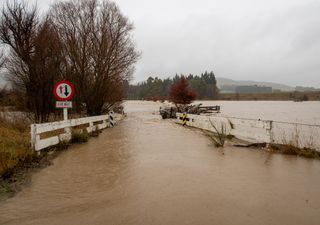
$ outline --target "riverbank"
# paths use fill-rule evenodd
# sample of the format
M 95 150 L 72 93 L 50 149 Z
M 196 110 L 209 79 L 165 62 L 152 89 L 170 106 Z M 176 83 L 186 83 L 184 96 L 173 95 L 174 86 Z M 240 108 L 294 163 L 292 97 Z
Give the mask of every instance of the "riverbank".
M 33 173 L 52 164 L 52 162 L 59 154 L 70 146 L 75 143 L 83 143 L 88 141 L 89 137 L 98 137 L 102 130 L 96 130 L 88 133 L 85 126 L 80 126 L 72 128 L 72 134 L 70 142 L 63 141 L 56 145 L 36 152 L 31 149 L 30 136 L 30 124 L 26 120 L 19 118 L 9 119 L 0 116 L 0 200 L 6 199 L 15 195 L 15 193 L 19 192 L 24 185 L 28 185 L 31 179 Z M 124 118 L 121 116 L 116 116 L 115 120 L 119 121 Z M 56 135 L 55 132 L 45 134 L 49 137 Z
M 66 148 L 56 148 L 49 151 L 42 152 L 40 155 L 35 154 L 27 161 L 22 161 L 14 167 L 13 166 L 5 176 L 1 176 L 0 181 L 0 201 L 13 197 L 17 193 L 22 190 L 23 186 L 29 185 L 33 174 L 50 165 L 52 165 L 52 160 L 56 158 L 62 150 Z
M 30 146 L 30 131 L 27 124 L 22 123 L 22 121 L 16 121 L 10 122 L 3 120 L 0 123 L 0 200 L 2 200 L 12 196 L 16 193 L 21 190 L 22 186 L 29 182 L 32 174 L 39 169 L 51 165 L 51 161 L 57 156 L 60 151 L 66 149 L 67 145 L 63 145 L 44 151 L 39 154 L 33 151 Z
M 45 149 L 40 152 L 36 152 L 31 149 L 30 140 L 30 125 L 22 120 L 17 119 L 9 121 L 3 118 L 0 121 L 0 200 L 3 200 L 13 196 L 20 191 L 22 187 L 30 182 L 33 173 L 52 164 L 52 160 L 56 158 L 59 154 L 61 152 L 67 149 L 71 143 L 80 143 L 87 142 L 89 134 L 84 132 L 80 133 L 75 130 L 72 134 L 72 138 L 70 143 L 61 143 L 58 145 Z M 94 132 L 89 135 L 93 137 L 98 136 L 99 132 Z

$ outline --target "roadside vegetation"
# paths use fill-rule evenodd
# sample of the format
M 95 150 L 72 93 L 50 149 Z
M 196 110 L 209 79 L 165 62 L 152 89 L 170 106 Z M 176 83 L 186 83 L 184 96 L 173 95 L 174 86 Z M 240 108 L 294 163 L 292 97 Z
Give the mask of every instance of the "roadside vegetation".
M 230 133 L 233 128 L 234 130 L 234 126 L 230 120 L 227 121 L 227 123 L 222 122 L 221 121 L 219 125 L 215 124 L 210 118 L 209 120 L 210 124 L 213 130 L 212 132 L 206 132 L 206 134 L 211 140 L 214 143 L 215 147 L 224 147 L 226 140 L 230 140 L 234 137 Z
M 291 144 L 270 144 L 269 148 L 271 152 L 280 153 L 288 155 L 295 155 L 304 157 L 309 158 L 313 158 L 320 159 L 320 152 L 314 149 L 303 147 L 305 148 L 300 148 Z
M 26 163 L 30 163 L 33 159 L 34 155 L 30 147 L 30 135 L 29 131 L 23 122 L 16 121 L 12 122 L 5 121 L 0 118 L 0 175 L 5 178 L 10 176 L 13 171 L 13 169 L 19 166 L 23 166 Z
M 72 130 L 72 134 L 71 141 L 73 143 L 84 143 L 88 141 L 89 137 L 89 135 L 85 129 L 83 130 Z
M 269 145 L 270 151 L 284 154 L 289 155 L 296 155 L 308 158 L 316 158 L 320 159 L 320 151 L 317 151 L 315 142 L 318 137 L 320 131 L 319 127 L 314 126 L 308 129 L 308 135 L 303 134 L 301 125 L 296 124 L 292 126 L 290 130 L 289 126 L 283 133 L 280 141 L 279 139 L 277 144 L 273 143 Z M 288 134 L 288 130 L 291 132 Z

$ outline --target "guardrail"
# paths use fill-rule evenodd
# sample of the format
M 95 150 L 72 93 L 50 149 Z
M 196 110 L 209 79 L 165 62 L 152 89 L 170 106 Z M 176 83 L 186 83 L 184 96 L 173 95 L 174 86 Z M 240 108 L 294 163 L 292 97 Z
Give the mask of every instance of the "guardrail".
M 221 129 L 222 124 L 225 126 L 227 134 L 233 135 L 237 138 L 250 142 L 260 143 L 264 142 L 266 143 L 287 144 L 302 148 L 307 148 L 320 150 L 320 125 L 297 123 L 293 123 L 277 121 L 252 119 L 231 117 L 226 117 L 215 115 L 201 115 L 187 114 L 186 125 L 213 132 L 217 132 L 212 125 L 213 124 L 216 128 Z M 183 125 L 182 113 L 177 113 L 177 122 Z M 230 122 L 232 126 L 231 128 Z
M 110 126 L 109 121 L 109 115 L 100 115 L 102 116 L 97 116 L 61 121 L 48 123 L 38 124 L 31 124 L 31 145 L 33 150 L 39 151 L 48 147 L 53 146 L 58 144 L 62 141 L 70 141 L 72 137 L 72 128 L 75 128 L 81 126 L 86 129 L 88 133 L 106 128 Z

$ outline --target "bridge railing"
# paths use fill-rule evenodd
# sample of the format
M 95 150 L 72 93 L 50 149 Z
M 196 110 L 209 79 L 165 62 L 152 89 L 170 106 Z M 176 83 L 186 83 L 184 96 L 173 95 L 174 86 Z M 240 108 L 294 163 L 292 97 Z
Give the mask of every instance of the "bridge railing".
M 296 123 L 292 123 L 277 121 L 242 118 L 230 117 L 226 117 L 214 115 L 203 115 L 187 114 L 187 118 L 186 125 L 214 132 L 216 132 L 214 126 L 218 129 L 220 129 L 222 124 L 224 125 L 227 133 L 233 135 L 237 138 L 250 142 L 261 143 L 263 142 L 268 143 L 287 144 L 303 148 L 308 148 L 320 150 L 320 139 L 318 138 L 320 135 L 320 125 Z M 177 113 L 177 122 L 182 124 L 182 113 Z
M 266 142 L 270 143 L 272 138 L 272 133 L 271 135 L 272 127 L 272 121 L 256 120 L 250 119 L 246 119 L 227 117 L 204 115 L 187 114 L 187 121 L 186 125 L 206 130 L 213 132 L 217 132 L 213 126 L 214 125 L 218 130 L 221 129 L 221 125 L 225 125 L 224 126 L 226 133 L 233 135 L 238 138 L 247 141 L 251 142 L 255 142 L 259 139 L 259 142 Z M 177 113 L 178 123 L 182 123 L 180 119 L 183 113 Z
M 102 116 L 84 117 L 86 118 L 72 119 L 68 120 L 48 123 L 36 124 L 31 124 L 31 145 L 34 151 L 39 151 L 48 147 L 56 145 L 63 141 L 70 141 L 72 137 L 72 128 L 77 128 L 81 127 L 81 130 L 87 129 L 85 130 L 89 133 L 94 131 L 103 129 L 109 126 L 109 115 L 100 115 Z

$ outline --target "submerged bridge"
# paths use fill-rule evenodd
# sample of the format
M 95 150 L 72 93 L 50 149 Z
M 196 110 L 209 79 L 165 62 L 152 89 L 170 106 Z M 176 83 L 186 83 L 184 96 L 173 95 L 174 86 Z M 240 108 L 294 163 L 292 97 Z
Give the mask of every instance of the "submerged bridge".
M 76 144 L 60 154 L 51 165 L 34 174 L 30 183 L 18 195 L 0 204 L 0 224 L 48 225 L 53 224 L 75 224 L 79 225 L 96 224 L 116 224 L 145 225 L 180 224 L 229 224 L 291 224 L 318 224 L 320 219 L 320 183 L 319 179 L 320 165 L 318 161 L 307 159 L 268 153 L 264 151 L 252 149 L 238 149 L 228 145 L 221 149 L 215 148 L 207 137 L 199 130 L 187 128 L 168 120 L 163 120 L 155 113 L 159 107 L 156 103 L 140 102 L 127 102 L 126 107 L 129 116 L 112 129 L 106 129 L 97 137 L 84 144 Z

